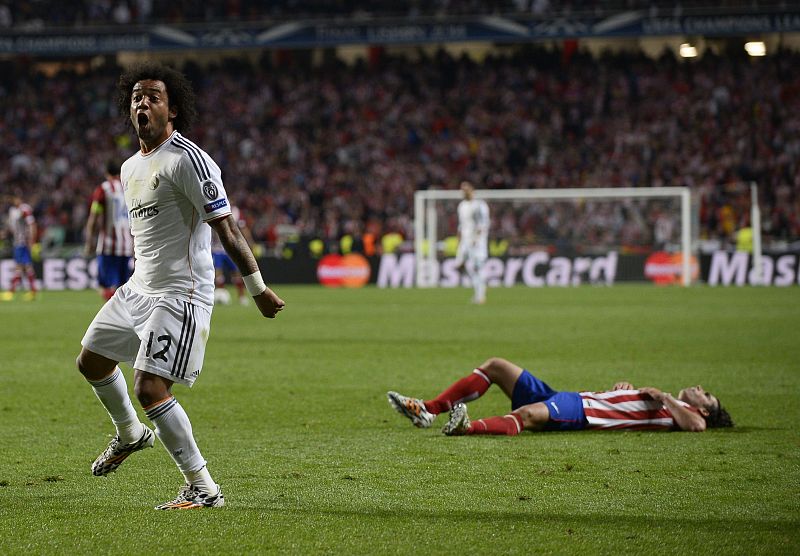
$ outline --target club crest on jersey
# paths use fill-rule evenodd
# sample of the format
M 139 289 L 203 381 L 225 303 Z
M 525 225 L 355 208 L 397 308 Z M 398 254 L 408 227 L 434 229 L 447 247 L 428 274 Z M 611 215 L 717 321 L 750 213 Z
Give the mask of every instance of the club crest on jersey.
M 207 199 L 211 201 L 215 200 L 218 196 L 218 189 L 212 181 L 208 180 L 202 184 L 202 190 L 204 195 Z
M 150 179 L 149 184 L 148 184 L 150 189 L 153 190 L 157 189 L 159 185 L 159 177 L 157 173 L 154 173 Z

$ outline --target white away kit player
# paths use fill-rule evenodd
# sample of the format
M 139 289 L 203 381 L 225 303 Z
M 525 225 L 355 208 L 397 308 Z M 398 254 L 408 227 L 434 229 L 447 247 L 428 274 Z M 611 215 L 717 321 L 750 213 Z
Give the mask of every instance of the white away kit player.
M 129 398 L 125 379 L 117 364 L 121 361 L 130 362 L 134 369 L 134 392 L 159 437 L 186 481 L 175 499 L 158 505 L 157 509 L 184 509 L 218 507 L 225 503 L 221 489 L 211 476 L 194 438 L 189 418 L 170 390 L 175 383 L 191 386 L 201 373 L 213 305 L 214 275 L 210 246 L 212 226 L 244 278 L 246 286 L 263 316 L 273 318 L 285 303 L 264 284 L 254 257 L 230 215 L 230 206 L 217 164 L 204 151 L 180 133 L 189 128 L 196 113 L 193 90 L 184 75 L 168 67 L 146 63 L 128 70 L 119 80 L 119 110 L 128 114 L 139 139 L 140 151 L 123 163 L 121 176 L 133 237 L 136 262 L 133 275 L 100 310 L 85 334 L 77 364 L 114 423 L 117 434 L 92 465 L 92 474 L 102 477 L 115 470 L 132 453 L 154 445 L 154 432 L 139 420 Z
M 474 198 L 474 188 L 470 182 L 464 181 L 460 187 L 464 197 L 458 206 L 458 221 L 459 241 L 456 259 L 457 268 L 465 270 L 469 277 L 474 290 L 472 303 L 483 304 L 486 300 L 486 285 L 482 270 L 488 256 L 488 235 L 490 223 L 488 206 L 485 201 Z

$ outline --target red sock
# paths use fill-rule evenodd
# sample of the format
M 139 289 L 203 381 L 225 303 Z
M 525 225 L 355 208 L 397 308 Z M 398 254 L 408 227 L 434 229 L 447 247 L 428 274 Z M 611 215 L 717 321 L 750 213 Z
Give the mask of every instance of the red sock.
M 15 292 L 18 285 L 20 285 L 21 281 L 21 274 L 17 272 L 13 277 L 11 283 L 10 290 L 13 294 Z
M 458 403 L 471 401 L 481 396 L 487 391 L 491 384 L 491 382 L 487 375 L 480 369 L 476 368 L 471 374 L 459 380 L 454 383 L 433 400 L 428 401 L 424 401 L 426 409 L 433 414 L 437 414 L 449 411 L 452 407 Z
M 35 275 L 33 271 L 29 271 L 27 275 L 28 280 L 30 285 L 30 291 L 34 293 L 37 291 L 36 286 L 35 279 L 36 281 Z
M 523 424 L 521 418 L 516 414 L 513 413 L 508 415 L 492 417 L 473 421 L 466 433 L 468 435 L 500 435 L 517 436 L 523 429 Z

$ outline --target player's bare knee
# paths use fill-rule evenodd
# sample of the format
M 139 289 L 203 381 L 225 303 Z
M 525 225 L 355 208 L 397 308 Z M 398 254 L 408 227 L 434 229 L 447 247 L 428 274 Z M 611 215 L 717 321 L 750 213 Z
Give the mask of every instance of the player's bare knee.
M 146 373 L 137 373 L 134 383 L 134 393 L 141 406 L 146 408 L 163 400 L 170 396 L 170 390 L 162 379 Z
M 521 418 L 523 424 L 523 428 L 529 430 L 534 430 L 542 428 L 546 424 L 549 419 L 549 413 L 545 405 L 541 403 L 533 403 L 521 407 L 512 412 Z
M 510 370 L 511 366 L 510 362 L 502 358 L 496 357 L 491 357 L 479 368 L 494 382 L 498 382 L 501 377 Z
M 75 362 L 76 366 L 81 374 L 85 376 L 87 371 L 82 357 L 83 354 L 81 352 L 76 358 Z
M 79 371 L 87 380 L 94 381 L 101 380 L 113 373 L 116 367 L 116 363 L 110 360 L 103 358 L 84 349 L 80 353 L 76 359 L 76 365 Z
M 158 394 L 152 383 L 143 383 L 140 381 L 136 381 L 134 388 L 134 394 L 142 407 L 146 408 L 156 403 L 162 399 Z
M 531 428 L 532 422 L 532 412 L 529 406 L 523 406 L 523 407 L 516 409 L 513 413 L 520 417 L 524 428 Z

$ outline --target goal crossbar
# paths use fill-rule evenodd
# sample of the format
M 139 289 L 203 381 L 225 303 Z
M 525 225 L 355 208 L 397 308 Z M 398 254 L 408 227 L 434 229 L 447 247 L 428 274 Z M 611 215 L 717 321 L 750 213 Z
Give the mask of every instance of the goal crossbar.
M 509 189 L 475 190 L 475 199 L 510 201 L 523 200 L 571 200 L 594 199 L 650 198 L 680 198 L 681 212 L 682 285 L 687 286 L 691 283 L 690 259 L 691 255 L 691 196 L 689 188 L 679 187 L 662 187 L 658 188 L 576 188 L 554 189 Z M 460 190 L 421 190 L 414 193 L 414 242 L 417 285 L 424 285 L 426 266 L 431 267 L 436 263 L 436 244 L 437 216 L 434 201 L 445 200 L 459 200 L 463 196 Z M 424 248 L 426 240 L 429 247 L 426 254 Z

